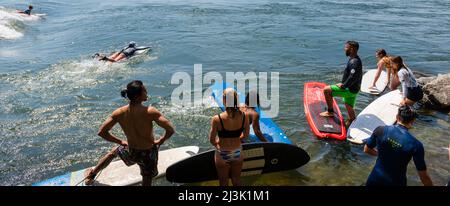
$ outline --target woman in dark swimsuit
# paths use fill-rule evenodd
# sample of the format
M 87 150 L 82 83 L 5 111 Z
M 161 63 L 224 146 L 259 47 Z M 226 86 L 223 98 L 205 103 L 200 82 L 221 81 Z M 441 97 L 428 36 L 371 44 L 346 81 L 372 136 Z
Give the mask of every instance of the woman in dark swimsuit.
M 241 186 L 240 177 L 243 161 L 241 154 L 242 149 L 241 144 L 241 140 L 248 137 L 249 133 L 249 118 L 245 113 L 239 110 L 237 92 L 229 87 L 228 89 L 224 90 L 223 97 L 223 102 L 226 108 L 225 112 L 218 115 L 213 116 L 211 123 L 210 137 L 209 135 L 211 144 L 216 148 L 215 157 L 215 163 L 218 175 L 220 186 L 227 186 L 229 178 L 231 178 L 233 186 Z

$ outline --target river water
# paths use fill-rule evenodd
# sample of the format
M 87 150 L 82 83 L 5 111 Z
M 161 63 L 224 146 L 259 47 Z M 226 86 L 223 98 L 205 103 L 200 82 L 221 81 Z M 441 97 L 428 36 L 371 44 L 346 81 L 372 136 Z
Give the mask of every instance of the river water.
M 127 103 L 120 96 L 120 90 L 132 79 L 141 79 L 148 86 L 150 98 L 148 103 L 160 109 L 176 127 L 177 132 L 161 149 L 197 144 L 203 151 L 211 148 L 208 140 L 209 122 L 212 115 L 217 114 L 218 109 L 204 106 L 180 107 L 171 103 L 171 93 L 178 86 L 169 83 L 174 72 L 187 72 L 192 77 L 194 64 L 203 64 L 203 72 L 279 72 L 280 112 L 274 120 L 282 128 L 292 141 L 310 154 L 311 162 L 297 170 L 244 178 L 243 183 L 247 185 L 363 185 L 376 160 L 362 152 L 362 146 L 342 142 L 318 140 L 311 132 L 305 118 L 303 106 L 303 84 L 308 81 L 338 83 L 347 60 L 342 49 L 346 40 L 357 40 L 360 44 L 360 54 L 365 70 L 376 67 L 375 52 L 376 48 L 385 48 L 389 54 L 402 55 L 411 69 L 433 75 L 450 72 L 450 1 L 387 1 L 283 1 L 261 0 L 216 1 L 196 0 L 149 1 L 139 0 L 121 1 L 55 0 L 31 1 L 36 12 L 47 15 L 35 18 L 26 18 L 14 13 L 14 9 L 22 9 L 28 5 L 2 0 L 0 7 L 0 185 L 25 185 L 71 171 L 94 165 L 101 156 L 113 146 L 95 134 L 104 119 L 116 108 Z M 425 145 L 427 167 L 435 184 L 444 185 L 450 176 L 450 165 L 446 148 L 450 142 L 450 115 L 441 112 L 421 110 L 421 115 L 411 132 Z M 148 55 L 137 57 L 128 62 L 111 65 L 94 61 L 89 57 L 96 52 L 110 52 L 122 47 L 132 39 L 140 45 L 152 45 L 153 51 Z M 377 97 L 360 94 L 356 110 L 360 111 Z M 412 162 L 408 171 L 408 185 L 421 185 Z M 157 180 L 156 185 L 172 185 L 164 180 Z M 125 137 L 116 126 L 114 133 L 121 137 Z M 218 182 L 205 182 L 198 185 L 216 185 Z

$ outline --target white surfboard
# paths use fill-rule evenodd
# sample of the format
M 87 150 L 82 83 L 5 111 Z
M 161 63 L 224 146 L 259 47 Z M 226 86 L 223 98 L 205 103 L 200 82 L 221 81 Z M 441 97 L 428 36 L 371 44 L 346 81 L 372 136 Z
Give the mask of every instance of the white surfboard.
M 142 181 L 142 177 L 140 174 L 139 166 L 136 164 L 129 167 L 124 164 L 122 160 L 118 160 L 113 162 L 98 174 L 94 186 L 120 186 L 137 185 Z M 165 150 L 159 152 L 158 167 L 159 174 L 156 178 L 165 176 L 166 170 L 171 165 L 194 155 L 198 153 L 200 147 L 194 146 L 188 146 Z M 84 173 L 85 169 L 83 169 L 78 171 L 72 172 L 33 184 L 33 186 L 85 186 L 83 179 L 85 178 Z
M 357 117 L 356 120 L 352 123 L 348 129 L 347 138 L 350 142 L 357 144 L 363 144 L 365 140 L 369 138 L 373 132 L 378 126 L 389 125 L 394 124 L 396 120 L 396 116 L 398 112 L 399 105 L 402 99 L 402 96 L 399 90 L 394 90 L 380 97 L 367 106 Z
M 363 76 L 361 86 L 361 92 L 377 95 L 381 93 L 385 90 L 388 81 L 387 72 L 383 70 L 381 73 L 379 78 L 376 83 L 376 89 L 372 89 L 369 87 L 371 87 L 377 72 L 377 69 L 370 69 L 372 70 L 368 70 Z

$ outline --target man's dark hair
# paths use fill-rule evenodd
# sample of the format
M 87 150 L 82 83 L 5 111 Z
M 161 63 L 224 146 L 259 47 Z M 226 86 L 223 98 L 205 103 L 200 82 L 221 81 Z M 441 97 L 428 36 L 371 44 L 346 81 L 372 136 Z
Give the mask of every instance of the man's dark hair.
M 359 48 L 359 43 L 355 41 L 348 41 L 345 43 L 349 45 L 353 48 L 356 49 L 357 52 Z
M 402 123 L 410 123 L 416 119 L 418 115 L 417 113 L 411 106 L 403 105 L 404 106 L 400 106 L 398 110 L 398 114 L 399 118 Z
M 144 90 L 145 88 L 142 81 L 138 80 L 131 81 L 133 82 L 128 83 L 127 88 L 121 91 L 121 96 L 125 98 L 127 98 L 132 102 L 136 100 L 136 98 L 140 96 Z

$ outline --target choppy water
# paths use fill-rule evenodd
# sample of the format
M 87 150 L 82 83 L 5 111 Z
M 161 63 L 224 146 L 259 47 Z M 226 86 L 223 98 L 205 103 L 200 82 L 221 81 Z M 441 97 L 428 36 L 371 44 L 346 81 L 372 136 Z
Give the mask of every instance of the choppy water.
M 450 1 L 347 1 L 233 1 L 178 0 L 168 1 L 62 1 L 33 1 L 36 11 L 47 15 L 42 18 L 29 20 L 14 14 L 13 10 L 27 7 L 14 1 L 0 1 L 0 134 L 0 185 L 30 184 L 37 181 L 93 165 L 113 145 L 96 136 L 96 132 L 101 123 L 115 108 L 126 103 L 119 95 L 119 90 L 131 80 L 142 79 L 148 87 L 151 97 L 149 103 L 157 107 L 176 125 L 177 133 L 163 147 L 168 148 L 187 145 L 199 145 L 203 151 L 209 148 L 208 135 L 209 119 L 218 110 L 204 107 L 181 108 L 170 103 L 170 94 L 177 85 L 170 85 L 171 75 L 178 70 L 193 73 L 193 64 L 202 63 L 204 72 L 215 71 L 221 72 L 232 71 L 280 72 L 280 115 L 274 119 L 294 142 L 306 150 L 312 157 L 310 163 L 298 170 L 243 179 L 246 185 L 362 185 L 365 181 L 376 159 L 362 153 L 362 147 L 341 142 L 319 140 L 312 135 L 305 119 L 302 102 L 303 83 L 307 81 L 320 81 L 331 83 L 339 82 L 346 59 L 342 47 L 346 40 L 354 39 L 360 42 L 360 55 L 366 69 L 375 67 L 374 51 L 382 46 L 390 53 L 404 56 L 411 69 L 431 74 L 450 72 Z M 450 142 L 450 115 L 433 111 L 421 111 L 421 116 L 412 132 L 425 146 L 429 172 L 436 185 L 444 185 L 450 176 L 450 167 L 446 148 Z M 121 47 L 131 39 L 142 45 L 152 45 L 155 49 L 149 56 L 136 58 L 130 62 L 112 65 L 92 61 L 89 56 L 98 51 L 108 52 Z M 421 185 L 412 163 L 407 174 L 410 185 Z M 375 97 L 360 95 L 356 111 L 361 111 Z M 158 180 L 158 185 L 171 185 L 163 180 Z M 124 137 L 116 127 L 115 134 Z M 214 182 L 206 182 L 201 185 L 217 184 Z

